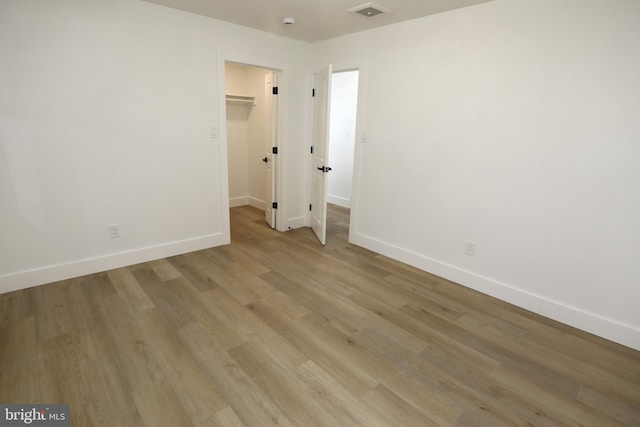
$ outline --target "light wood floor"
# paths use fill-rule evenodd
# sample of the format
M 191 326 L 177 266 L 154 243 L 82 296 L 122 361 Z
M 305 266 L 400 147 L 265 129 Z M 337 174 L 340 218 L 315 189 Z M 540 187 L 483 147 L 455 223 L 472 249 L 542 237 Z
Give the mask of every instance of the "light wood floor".
M 640 353 L 535 315 L 347 243 L 348 210 L 332 207 L 327 247 L 320 247 L 308 228 L 280 234 L 265 227 L 260 210 L 246 207 L 232 209 L 232 245 L 221 247 L 0 295 L 0 403 L 70 403 L 72 426 L 384 426 L 610 426 L 625 425 L 640 426 Z

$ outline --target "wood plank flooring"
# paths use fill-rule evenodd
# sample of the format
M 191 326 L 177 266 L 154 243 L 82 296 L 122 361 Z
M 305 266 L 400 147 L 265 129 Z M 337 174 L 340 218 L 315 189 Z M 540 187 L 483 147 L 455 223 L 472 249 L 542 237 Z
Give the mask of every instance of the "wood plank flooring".
M 309 228 L 279 233 L 264 226 L 263 213 L 250 207 L 232 208 L 232 245 L 220 247 L 0 295 L 0 403 L 69 403 L 72 426 L 625 426 L 640 426 L 640 352 L 589 335 L 347 243 L 348 209 L 330 208 L 327 247 L 320 247 Z

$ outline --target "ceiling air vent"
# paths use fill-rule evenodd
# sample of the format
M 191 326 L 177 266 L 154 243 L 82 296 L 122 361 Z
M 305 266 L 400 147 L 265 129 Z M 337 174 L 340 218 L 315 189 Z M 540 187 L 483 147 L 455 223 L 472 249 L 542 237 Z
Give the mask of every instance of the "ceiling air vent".
M 360 14 L 366 17 L 371 17 L 385 13 L 389 13 L 389 10 L 381 6 L 371 2 L 370 2 L 348 9 L 349 12 L 356 13 Z

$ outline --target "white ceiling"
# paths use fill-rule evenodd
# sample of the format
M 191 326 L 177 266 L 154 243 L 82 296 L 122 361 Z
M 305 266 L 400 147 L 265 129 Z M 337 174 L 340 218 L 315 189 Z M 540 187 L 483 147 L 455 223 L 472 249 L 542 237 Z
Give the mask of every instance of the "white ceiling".
M 351 8 L 366 3 L 366 0 L 144 0 L 154 3 L 277 34 L 282 36 L 305 41 L 313 42 L 425 16 L 472 5 L 487 2 L 493 0 L 379 0 L 372 2 L 389 10 L 391 12 L 369 18 L 347 11 Z M 295 25 L 282 25 L 283 17 L 293 17 L 296 21 Z

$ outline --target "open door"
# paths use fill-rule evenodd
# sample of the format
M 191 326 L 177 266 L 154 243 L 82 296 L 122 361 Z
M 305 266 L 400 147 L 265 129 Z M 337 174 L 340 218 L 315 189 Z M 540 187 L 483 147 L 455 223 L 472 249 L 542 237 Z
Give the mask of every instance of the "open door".
M 271 142 L 270 147 L 266 155 L 262 160 L 266 163 L 266 181 L 265 220 L 271 228 L 276 228 L 276 215 L 277 209 L 274 208 L 274 202 L 276 202 L 275 167 L 275 162 L 276 158 L 274 154 L 274 147 L 277 147 L 277 86 L 277 73 L 273 72 L 265 76 L 265 89 L 267 92 L 267 100 L 270 96 L 271 101 L 267 109 L 266 114 L 271 124 Z
M 310 221 L 312 229 L 322 244 L 326 244 L 327 185 L 327 174 L 331 169 L 327 164 L 328 155 L 331 82 L 332 66 L 328 65 L 314 75 L 314 107 L 312 161 L 311 200 L 311 210 Z

